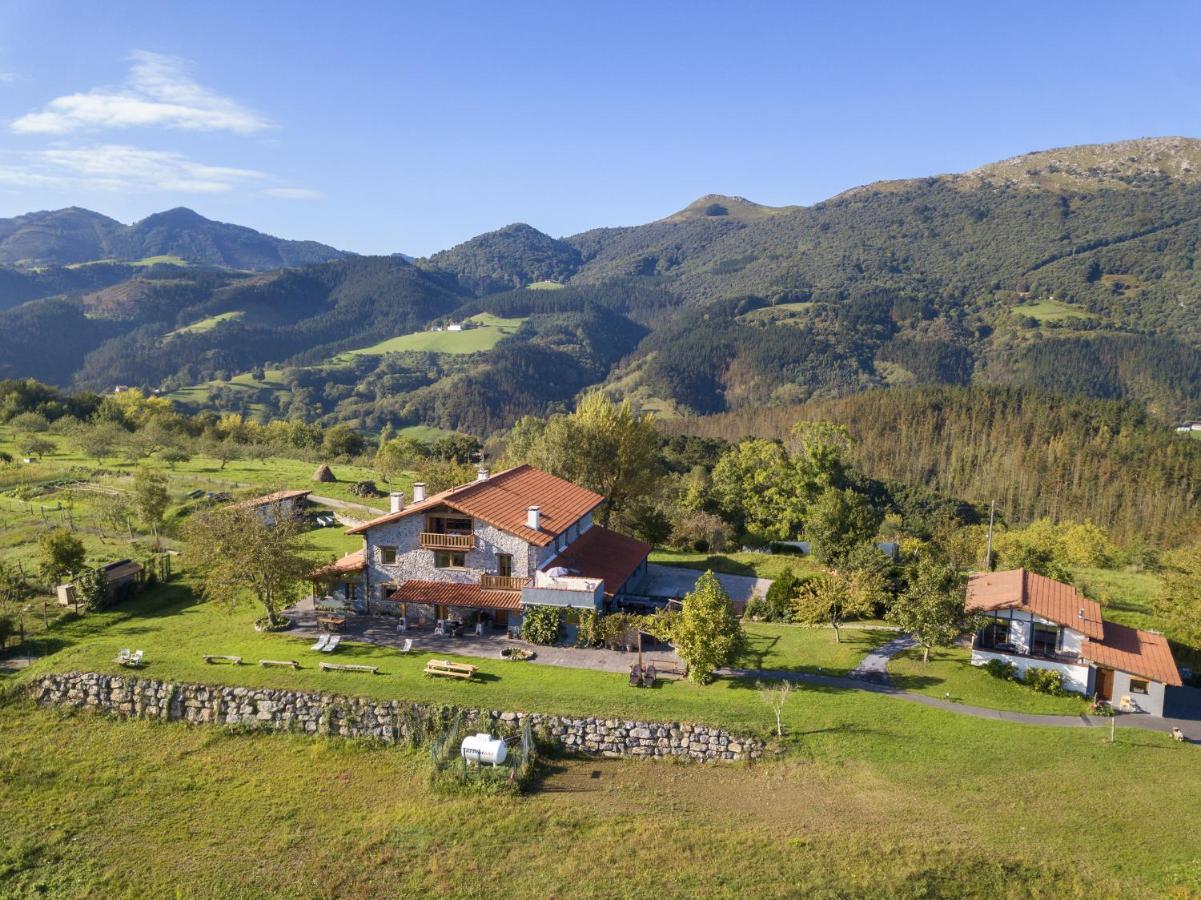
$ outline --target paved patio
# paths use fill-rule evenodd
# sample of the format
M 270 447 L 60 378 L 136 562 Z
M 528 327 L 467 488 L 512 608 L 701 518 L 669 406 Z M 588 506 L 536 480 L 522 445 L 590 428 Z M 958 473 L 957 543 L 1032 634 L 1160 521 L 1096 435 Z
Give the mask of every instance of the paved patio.
M 412 653 L 421 654 L 470 656 L 487 659 L 499 659 L 501 649 L 508 647 L 521 647 L 535 652 L 534 664 L 627 674 L 637 660 L 637 653 L 602 649 L 535 645 L 518 639 L 511 639 L 503 632 L 486 632 L 482 637 L 469 632 L 460 637 L 435 635 L 432 628 L 411 628 L 405 633 L 398 633 L 396 617 L 347 614 L 345 625 L 340 632 L 346 640 L 365 642 L 399 649 L 408 638 L 413 641 Z M 293 621 L 292 634 L 309 634 L 315 639 L 320 634 L 312 599 L 307 598 L 285 612 Z M 644 661 L 681 662 L 670 647 L 644 651 Z
M 650 563 L 647 567 L 646 575 L 638 589 L 639 593 L 654 597 L 668 597 L 681 598 L 692 590 L 697 580 L 704 572 L 700 570 L 662 564 Z M 754 596 L 765 596 L 772 582 L 768 579 L 733 574 L 715 573 L 717 578 L 738 609 Z

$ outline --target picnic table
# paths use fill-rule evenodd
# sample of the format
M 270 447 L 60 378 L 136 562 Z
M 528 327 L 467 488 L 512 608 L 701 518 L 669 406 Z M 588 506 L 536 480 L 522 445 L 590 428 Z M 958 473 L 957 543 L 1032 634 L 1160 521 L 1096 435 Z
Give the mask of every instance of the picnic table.
M 474 665 L 452 663 L 445 660 L 429 660 L 426 665 L 423 673 L 427 676 L 441 676 L 458 678 L 468 680 L 474 676 L 477 670 Z
M 318 616 L 317 620 L 319 625 L 326 630 L 333 632 L 340 631 L 345 624 L 346 620 L 346 616 L 330 614 Z
M 289 667 L 293 669 L 297 669 L 301 668 L 300 664 L 295 660 L 284 660 L 260 659 L 259 664 L 263 667 Z

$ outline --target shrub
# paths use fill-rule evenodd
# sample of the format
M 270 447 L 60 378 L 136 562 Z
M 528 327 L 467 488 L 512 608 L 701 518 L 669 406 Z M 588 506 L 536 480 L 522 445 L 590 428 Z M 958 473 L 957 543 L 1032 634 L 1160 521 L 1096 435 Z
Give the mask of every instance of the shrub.
M 744 610 L 744 616 L 752 621 L 768 621 L 770 615 L 768 606 L 766 601 L 755 594 L 746 604 Z
M 75 585 L 80 605 L 85 610 L 94 612 L 105 609 L 108 605 L 110 598 L 108 578 L 103 568 L 89 568 L 81 572 L 75 579 Z
M 561 631 L 561 611 L 558 607 L 532 606 L 525 609 L 521 631 L 522 639 L 536 644 L 549 645 L 553 644 L 559 639 Z
M 1027 669 L 1023 680 L 1025 684 L 1035 691 L 1053 696 L 1062 696 L 1065 692 L 1063 686 L 1063 676 L 1061 672 L 1051 669 L 1031 667 Z
M 1014 664 L 1008 661 L 999 659 L 989 659 L 982 668 L 990 675 L 1003 680 L 1012 681 L 1016 680 L 1017 668 Z
M 766 594 L 766 598 L 762 601 L 764 612 L 762 618 L 767 621 L 786 621 L 790 618 L 792 601 L 796 597 L 799 586 L 801 582 L 790 568 L 786 568 L 777 579 L 773 581 Z
M 0 651 L 6 647 L 9 640 L 17 630 L 17 625 L 15 617 L 10 614 L 0 614 Z
M 578 621 L 576 637 L 576 647 L 591 647 L 598 646 L 601 642 L 601 631 L 600 618 L 594 610 L 581 610 L 578 615 Z

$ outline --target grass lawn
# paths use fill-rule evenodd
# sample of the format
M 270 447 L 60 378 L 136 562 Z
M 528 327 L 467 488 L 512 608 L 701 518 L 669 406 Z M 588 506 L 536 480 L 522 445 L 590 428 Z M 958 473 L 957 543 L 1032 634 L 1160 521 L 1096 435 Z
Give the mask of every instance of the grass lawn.
M 980 668 L 971 665 L 969 650 L 959 647 L 933 649 L 929 663 L 922 663 L 920 650 L 910 650 L 890 660 L 888 671 L 899 688 L 942 698 L 949 694 L 952 700 L 966 705 L 1036 714 L 1076 715 L 1086 712 L 1088 703 L 1083 697 L 1073 694 L 1062 697 L 1054 697 L 1034 691 L 1022 684 L 995 678 Z
M 746 637 L 745 646 L 734 665 L 740 668 L 756 668 L 818 673 L 830 675 L 847 675 L 873 649 L 896 636 L 894 631 L 857 628 L 853 626 L 843 626 L 841 642 L 836 641 L 833 629 L 815 628 L 799 625 L 763 623 L 748 623 L 744 627 Z
M 751 576 L 770 579 L 778 578 L 786 568 L 790 568 L 798 575 L 816 574 L 821 569 L 811 558 L 800 555 L 738 552 L 713 554 L 656 549 L 650 554 L 649 562 L 730 574 Z
M 1098 318 L 1096 314 L 1083 307 L 1069 304 L 1062 301 L 1049 299 L 1028 303 L 1023 303 L 1012 308 L 1011 312 L 1015 315 L 1025 316 L 1033 318 L 1040 322 L 1061 322 L 1073 319 L 1081 319 L 1090 320 Z
M 1201 863 L 1191 822 L 1201 804 L 1199 748 L 1174 743 L 1167 735 L 1119 728 L 1116 744 L 1105 743 L 1108 732 L 1024 726 L 959 716 L 869 693 L 799 686 L 785 709 L 784 755 L 759 765 L 702 766 L 632 761 L 555 760 L 534 792 L 522 798 L 449 797 L 430 793 L 422 753 L 364 743 L 69 715 L 10 702 L 0 715 L 0 816 L 7 825 L 0 846 L 0 879 L 6 893 L 60 896 L 176 893 L 183 896 L 443 894 L 477 896 L 501 885 L 515 895 L 586 897 L 627 893 L 619 884 L 666 896 L 880 896 L 1159 896 L 1196 891 Z M 203 665 L 199 653 L 313 658 L 295 638 L 254 634 L 252 610 L 229 613 L 192 601 L 181 583 L 120 609 L 57 627 L 58 651 L 23 675 L 0 676 L 11 685 L 47 668 L 116 671 L 108 661 L 119 646 L 142 646 L 150 661 L 145 676 L 327 690 L 504 708 L 708 721 L 763 734 L 772 716 L 749 685 L 735 681 L 631 690 L 620 675 L 486 661 L 478 684 L 449 684 L 420 677 L 423 660 L 344 643 L 346 660 L 379 662 L 385 674 L 375 677 Z M 1020 773 L 1021 791 L 997 791 L 996 784 Z
M 181 334 L 194 333 L 203 333 L 211 330 L 222 322 L 240 319 L 245 315 L 245 311 L 230 311 L 212 316 L 174 330 L 163 337 L 168 338 Z
M 524 318 L 502 318 L 489 314 L 478 314 L 469 320 L 478 323 L 478 327 L 455 332 L 445 331 L 438 332 L 424 331 L 394 337 L 371 346 L 349 351 L 333 359 L 334 364 L 346 358 L 361 355 L 376 356 L 407 351 L 421 351 L 452 354 L 466 354 L 490 350 L 504 337 L 515 332 L 525 320 Z

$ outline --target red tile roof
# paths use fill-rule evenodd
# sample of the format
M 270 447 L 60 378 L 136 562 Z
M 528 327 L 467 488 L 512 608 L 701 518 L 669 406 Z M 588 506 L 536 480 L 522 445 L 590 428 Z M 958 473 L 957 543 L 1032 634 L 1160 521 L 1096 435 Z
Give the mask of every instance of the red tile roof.
M 494 475 L 485 480 L 472 482 L 431 496 L 400 511 L 378 517 L 348 530 L 347 534 L 359 534 L 379 525 L 396 521 L 410 515 L 442 505 L 479 519 L 537 546 L 546 546 L 571 525 L 604 501 L 604 497 L 591 491 L 528 465 L 522 465 Z M 526 526 L 528 506 L 540 507 L 541 527 L 536 532 Z
M 1166 638 L 1161 635 L 1107 622 L 1104 628 L 1104 639 L 1084 641 L 1080 655 L 1096 664 L 1136 675 L 1140 675 L 1155 681 L 1174 686 L 1182 686 L 1182 681 Z
M 969 576 L 965 606 L 968 612 L 987 612 L 1003 609 L 1021 609 L 1066 627 L 1074 629 L 1093 639 L 1101 639 L 1105 634 L 1100 605 L 1083 596 L 1071 586 L 1023 569 L 980 573 Z
M 389 598 L 394 601 L 485 609 L 521 610 L 521 591 L 484 590 L 479 584 L 410 580 L 403 583 Z
M 544 567 L 549 569 L 560 565 L 583 577 L 603 579 L 606 597 L 612 598 L 647 557 L 652 548 L 649 544 L 600 526 L 593 526 L 570 544 L 567 548 Z
M 334 562 L 315 570 L 309 577 L 325 577 L 348 574 L 366 569 L 365 550 L 359 550 L 346 555 Z

